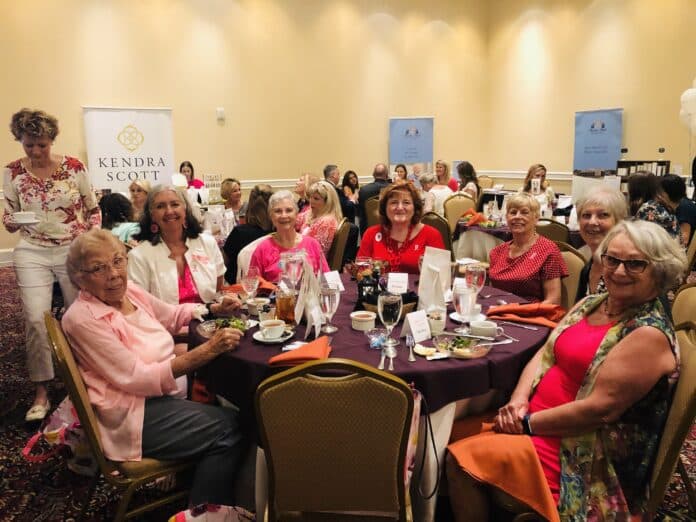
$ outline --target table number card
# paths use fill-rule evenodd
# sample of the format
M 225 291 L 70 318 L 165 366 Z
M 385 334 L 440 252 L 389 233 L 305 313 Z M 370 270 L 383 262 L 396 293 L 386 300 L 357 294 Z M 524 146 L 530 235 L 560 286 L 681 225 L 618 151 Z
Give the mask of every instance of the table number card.
M 345 291 L 345 288 L 342 282 L 338 271 L 331 271 L 329 272 L 324 272 L 323 276 L 325 280 L 328 284 L 337 286 L 341 292 Z
M 404 337 L 406 334 L 411 333 L 416 343 L 422 342 L 431 338 L 431 333 L 429 324 L 425 310 L 421 310 L 413 312 L 406 315 L 400 335 L 400 337 Z
M 387 289 L 390 292 L 399 294 L 408 293 L 408 273 L 398 273 L 394 272 L 388 274 Z

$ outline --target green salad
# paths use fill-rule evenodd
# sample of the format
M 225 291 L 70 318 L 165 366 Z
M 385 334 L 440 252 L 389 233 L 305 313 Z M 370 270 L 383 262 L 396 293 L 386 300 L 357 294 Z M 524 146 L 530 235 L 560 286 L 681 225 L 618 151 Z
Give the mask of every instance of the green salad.
M 215 320 L 215 324 L 217 329 L 226 328 L 234 328 L 239 330 L 245 332 L 247 328 L 246 326 L 246 322 L 240 318 L 234 317 L 229 318 L 220 318 Z

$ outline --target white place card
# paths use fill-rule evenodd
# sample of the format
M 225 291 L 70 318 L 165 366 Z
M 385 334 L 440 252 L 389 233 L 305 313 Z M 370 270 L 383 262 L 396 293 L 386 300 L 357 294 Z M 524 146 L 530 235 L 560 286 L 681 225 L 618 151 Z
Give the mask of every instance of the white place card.
M 312 306 L 307 310 L 306 317 L 306 322 L 307 320 L 305 335 L 306 340 L 314 327 L 315 333 L 315 338 L 319 338 L 323 319 L 323 315 L 320 308 L 317 306 Z
M 408 292 L 408 273 L 402 273 L 390 272 L 388 275 L 387 287 L 387 291 L 394 293 L 401 294 Z
M 418 311 L 412 312 L 406 315 L 400 335 L 402 337 L 409 333 L 411 333 L 416 343 L 422 342 L 431 338 L 431 333 L 429 324 L 425 310 L 420 310 Z
M 323 274 L 325 281 L 329 284 L 338 286 L 339 290 L 343 292 L 345 289 L 338 272 L 334 270 L 335 271 L 326 272 Z

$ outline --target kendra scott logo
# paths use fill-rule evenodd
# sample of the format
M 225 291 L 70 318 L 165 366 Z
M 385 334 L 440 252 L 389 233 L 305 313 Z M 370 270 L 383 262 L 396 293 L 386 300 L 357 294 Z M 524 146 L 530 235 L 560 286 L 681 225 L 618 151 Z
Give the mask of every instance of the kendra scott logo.
M 139 148 L 142 144 L 144 140 L 144 136 L 137 128 L 132 125 L 126 125 L 117 136 L 117 140 L 124 148 L 130 152 L 132 152 Z

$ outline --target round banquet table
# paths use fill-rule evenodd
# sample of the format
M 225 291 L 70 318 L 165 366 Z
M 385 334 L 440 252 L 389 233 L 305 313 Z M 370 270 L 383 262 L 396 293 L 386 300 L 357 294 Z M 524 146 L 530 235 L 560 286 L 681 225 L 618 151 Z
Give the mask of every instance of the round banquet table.
M 494 346 L 487 356 L 473 360 L 450 359 L 430 361 L 418 356 L 416 362 L 407 362 L 408 352 L 403 342 L 399 345 L 393 373 L 416 387 L 427 401 L 436 438 L 435 446 L 439 461 L 443 459 L 458 401 L 486 396 L 491 397 L 493 392 L 507 394 L 512 391 L 524 366 L 546 339 L 550 329 L 539 325 L 533 330 L 504 325 L 505 332 L 519 340 L 508 344 Z M 247 332 L 237 350 L 222 355 L 197 372 L 197 377 L 203 380 L 210 391 L 223 397 L 239 407 L 242 421 L 253 437 L 257 434 L 253 402 L 256 388 L 266 378 L 288 367 L 271 367 L 268 363 L 269 358 L 282 352 L 279 344 L 266 345 L 252 339 L 252 332 Z M 349 315 L 353 310 L 357 300 L 357 284 L 344 274 L 342 280 L 345 287 L 338 310 L 331 323 L 340 328 L 332 337 L 330 356 L 351 359 L 377 366 L 380 356 L 380 350 L 370 349 L 365 334 L 352 329 Z M 509 303 L 524 302 L 521 297 L 490 287 L 484 287 L 480 293 L 479 302 L 484 313 L 502 299 Z M 414 520 L 433 520 L 436 494 L 429 502 L 414 493 Z M 438 465 L 428 450 L 422 483 L 423 491 L 430 491 L 436 481 Z M 193 347 L 205 341 L 196 331 L 197 322 L 193 321 L 190 326 L 189 346 Z M 302 324 L 297 327 L 295 336 L 287 343 L 304 338 L 305 328 Z M 257 514 L 262 511 L 259 496 L 263 494 L 257 486 Z M 409 276 L 409 288 L 417 290 L 415 276 Z M 450 331 L 457 326 L 448 316 L 446 329 Z M 393 331 L 394 337 L 401 331 L 401 323 Z M 257 460 L 257 485 L 261 462 Z M 420 443 L 424 440 L 421 423 Z M 453 309 L 450 303 L 448 313 Z

